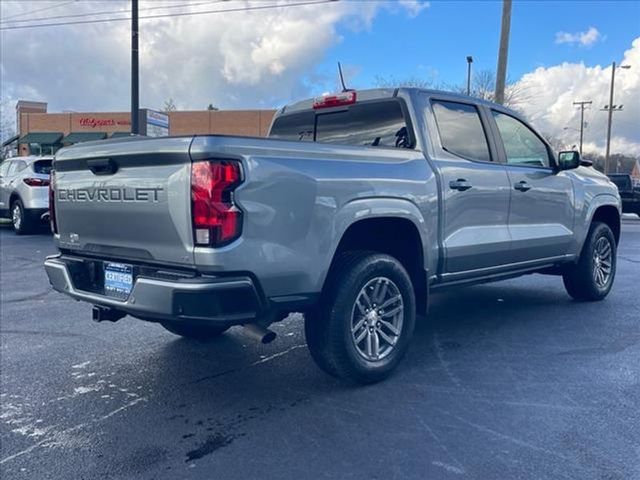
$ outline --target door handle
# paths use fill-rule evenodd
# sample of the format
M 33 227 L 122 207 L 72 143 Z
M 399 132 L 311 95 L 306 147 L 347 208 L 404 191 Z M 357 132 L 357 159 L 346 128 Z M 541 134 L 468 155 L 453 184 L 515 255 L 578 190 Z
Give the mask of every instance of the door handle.
M 472 186 L 466 179 L 458 179 L 454 181 L 450 181 L 449 185 L 450 189 L 461 191 L 464 191 L 469 189 L 473 187 Z
M 525 180 L 519 182 L 514 185 L 514 189 L 523 192 L 525 192 L 531 189 L 532 188 Z

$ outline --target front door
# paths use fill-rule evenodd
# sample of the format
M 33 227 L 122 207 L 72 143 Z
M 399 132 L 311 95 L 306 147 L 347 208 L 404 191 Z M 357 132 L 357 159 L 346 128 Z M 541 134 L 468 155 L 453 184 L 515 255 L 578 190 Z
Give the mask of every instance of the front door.
M 0 165 L 0 213 L 5 213 L 9 208 L 8 202 L 9 198 L 9 183 L 8 174 L 10 166 L 12 162 L 7 160 Z
M 456 101 L 433 100 L 431 105 L 437 126 L 441 148 L 436 148 L 433 160 L 441 179 L 443 215 L 442 238 L 445 254 L 445 263 L 443 267 L 443 279 L 448 280 L 462 279 L 487 273 L 486 269 L 507 263 L 505 253 L 509 250 L 510 240 L 508 229 L 508 210 L 510 190 L 510 182 L 505 166 L 496 161 L 496 153 L 490 145 L 478 108 L 474 105 Z
M 511 188 L 511 196 L 509 214 L 509 229 L 512 241 L 509 255 L 511 262 L 533 261 L 562 256 L 568 253 L 573 239 L 574 217 L 575 212 L 572 180 L 566 173 L 557 171 L 549 147 L 531 128 L 515 117 L 495 110 L 490 110 L 501 141 L 497 141 L 501 159 L 506 166 Z

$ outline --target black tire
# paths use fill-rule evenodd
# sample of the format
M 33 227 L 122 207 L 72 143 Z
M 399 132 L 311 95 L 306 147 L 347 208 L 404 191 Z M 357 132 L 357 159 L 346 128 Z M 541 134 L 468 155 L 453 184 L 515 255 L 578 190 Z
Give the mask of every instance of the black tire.
M 600 222 L 593 222 L 587 235 L 578 263 L 567 268 L 563 275 L 563 280 L 566 290 L 571 297 L 579 301 L 598 301 L 604 299 L 610 291 L 615 278 L 616 268 L 616 258 L 617 246 L 613 232 L 607 224 Z M 611 253 L 610 258 L 610 272 L 605 281 L 598 278 L 597 265 L 603 263 L 597 251 L 598 245 L 608 244 Z
M 415 327 L 415 297 L 410 277 L 400 262 L 391 256 L 372 252 L 355 251 L 343 254 L 336 261 L 326 282 L 319 306 L 305 315 L 305 335 L 312 358 L 321 369 L 330 375 L 361 384 L 378 382 L 389 376 L 407 351 Z M 379 332 L 381 323 L 375 319 L 385 320 L 385 324 L 394 323 L 399 334 L 390 336 L 390 330 L 382 330 L 388 337 L 395 337 L 395 343 L 384 345 L 389 349 L 383 358 L 381 349 L 378 361 L 365 358 L 366 353 L 361 353 L 361 347 L 356 344 L 356 334 L 352 332 L 357 300 L 362 298 L 362 292 L 371 282 L 382 283 L 385 294 L 392 292 L 393 298 L 401 297 L 401 302 L 389 304 L 388 309 L 402 311 L 402 316 L 396 314 L 391 317 L 376 316 L 380 311 L 361 315 L 356 324 L 368 319 L 367 315 L 372 315 L 369 325 L 377 324 L 373 332 L 366 322 L 358 331 L 371 330 L 377 339 L 369 344 L 369 334 L 365 331 L 364 348 L 372 348 L 373 342 L 378 348 L 384 339 Z M 378 291 L 371 303 L 383 292 Z M 381 311 L 387 315 L 393 315 L 388 311 Z M 399 327 L 396 323 L 401 318 Z
M 187 338 L 202 341 L 208 341 L 220 336 L 231 327 L 222 327 L 192 323 L 172 322 L 163 322 L 161 324 L 165 329 L 174 334 Z
M 34 224 L 30 216 L 26 211 L 22 202 L 20 199 L 16 199 L 11 203 L 10 216 L 14 230 L 17 235 L 23 235 L 31 233 L 34 229 Z

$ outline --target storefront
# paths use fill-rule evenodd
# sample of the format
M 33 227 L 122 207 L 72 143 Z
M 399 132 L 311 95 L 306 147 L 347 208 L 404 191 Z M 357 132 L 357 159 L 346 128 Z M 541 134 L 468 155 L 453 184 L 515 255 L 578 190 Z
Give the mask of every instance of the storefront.
M 52 155 L 60 148 L 76 143 L 130 135 L 131 121 L 129 112 L 81 112 L 47 113 L 47 103 L 39 102 L 19 101 L 16 106 L 17 124 L 19 134 L 3 144 L 3 148 L 15 147 L 17 155 Z M 147 109 L 141 109 L 139 122 L 141 134 L 149 136 L 210 134 L 219 134 L 249 136 L 266 136 L 275 110 L 234 110 L 174 111 L 166 113 Z

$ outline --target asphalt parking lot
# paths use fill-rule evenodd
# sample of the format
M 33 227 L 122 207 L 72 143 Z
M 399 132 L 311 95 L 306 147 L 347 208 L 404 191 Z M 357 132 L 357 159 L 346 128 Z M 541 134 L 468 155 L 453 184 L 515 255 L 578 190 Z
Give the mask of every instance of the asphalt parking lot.
M 279 339 L 263 347 L 234 330 L 213 343 L 199 343 L 174 337 L 159 326 L 128 318 L 116 323 L 92 323 L 89 307 L 51 291 L 42 267 L 44 256 L 55 252 L 49 235 L 17 237 L 5 226 L 0 227 L 2 316 L 0 326 L 1 433 L 0 476 L 4 479 L 218 478 L 222 479 L 345 478 L 498 479 L 640 479 L 640 220 L 624 220 L 616 284 L 605 302 L 585 304 L 570 301 L 559 278 L 537 275 L 433 295 L 429 316 L 419 321 L 413 345 L 399 372 L 385 383 L 362 388 L 346 385 L 317 370 L 306 349 L 299 314 L 275 326 Z

